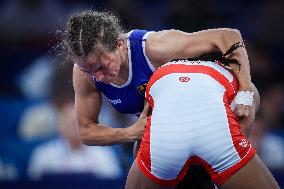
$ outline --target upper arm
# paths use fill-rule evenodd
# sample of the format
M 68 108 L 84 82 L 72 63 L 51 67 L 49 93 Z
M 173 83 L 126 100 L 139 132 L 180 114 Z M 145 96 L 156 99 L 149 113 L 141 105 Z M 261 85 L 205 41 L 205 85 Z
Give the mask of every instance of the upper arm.
M 205 30 L 197 32 L 192 33 L 188 33 L 176 30 L 166 30 L 150 34 L 146 42 L 146 52 L 149 58 L 154 64 L 159 66 L 174 59 L 185 59 L 199 56 L 203 54 L 212 52 L 217 51 L 225 52 L 229 46 L 227 43 L 233 44 L 232 41 L 239 41 L 238 31 L 237 30 L 222 28 L 224 29 L 215 29 Z
M 95 87 L 90 76 L 83 72 L 75 66 L 74 65 L 73 72 L 73 82 L 75 94 L 75 107 L 76 121 L 79 128 L 79 129 L 88 126 L 89 122 L 90 123 L 98 124 L 98 117 L 100 112 L 101 106 L 101 93 Z

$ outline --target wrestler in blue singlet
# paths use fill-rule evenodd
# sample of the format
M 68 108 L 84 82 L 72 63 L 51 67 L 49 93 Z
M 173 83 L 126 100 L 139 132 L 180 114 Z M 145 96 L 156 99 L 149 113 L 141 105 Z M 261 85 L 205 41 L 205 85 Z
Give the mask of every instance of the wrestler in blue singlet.
M 147 37 L 150 32 L 143 30 L 133 30 L 128 33 L 128 38 L 127 42 L 128 50 L 129 70 L 129 74 L 128 79 L 126 83 L 120 86 L 113 84 L 106 84 L 97 81 L 93 75 L 93 80 L 98 90 L 100 90 L 108 99 L 114 108 L 119 112 L 126 114 L 139 114 L 143 110 L 144 104 L 144 94 L 147 82 L 148 82 L 155 69 L 150 62 L 145 53 L 145 42 Z

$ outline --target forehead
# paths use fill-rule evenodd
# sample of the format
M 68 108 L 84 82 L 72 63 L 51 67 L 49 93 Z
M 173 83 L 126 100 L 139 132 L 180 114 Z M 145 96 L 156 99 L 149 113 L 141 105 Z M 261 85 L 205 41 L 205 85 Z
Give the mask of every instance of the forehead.
M 81 65 L 94 64 L 98 63 L 99 65 L 100 61 L 98 53 L 95 53 L 93 52 L 91 53 L 87 56 L 81 57 L 77 57 L 75 60 L 76 64 Z

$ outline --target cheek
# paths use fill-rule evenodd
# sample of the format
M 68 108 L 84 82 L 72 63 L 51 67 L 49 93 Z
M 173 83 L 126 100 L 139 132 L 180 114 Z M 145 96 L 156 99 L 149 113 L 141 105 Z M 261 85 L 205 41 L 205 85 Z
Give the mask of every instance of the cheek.
M 113 61 L 111 66 L 111 70 L 115 72 L 118 72 L 120 70 L 120 66 L 121 64 L 120 59 Z
M 119 61 L 117 62 L 116 62 L 114 66 L 115 66 L 116 69 L 114 70 L 119 71 L 121 66 L 121 62 Z

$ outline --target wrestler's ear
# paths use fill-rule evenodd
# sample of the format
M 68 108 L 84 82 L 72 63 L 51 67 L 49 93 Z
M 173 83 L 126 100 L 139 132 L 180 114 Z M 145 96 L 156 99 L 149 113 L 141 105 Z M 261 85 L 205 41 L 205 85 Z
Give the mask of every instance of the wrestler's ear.
M 124 42 L 122 38 L 119 38 L 117 42 L 117 47 L 120 48 L 123 46 Z

